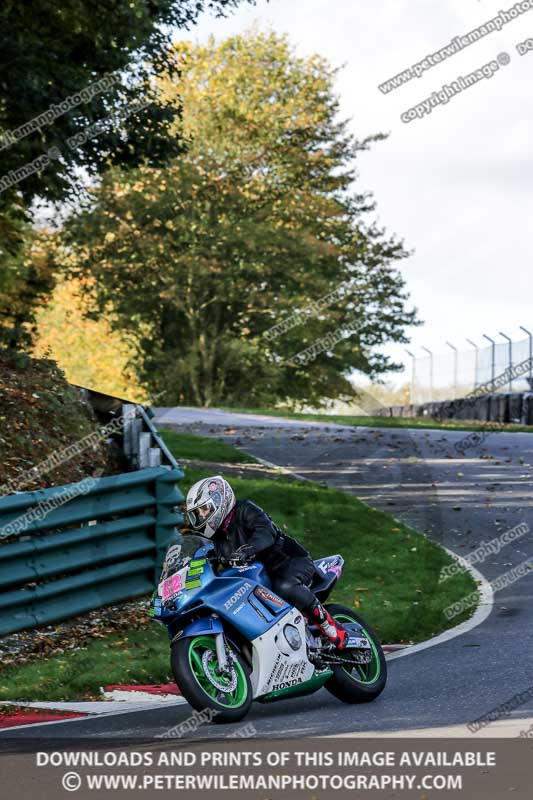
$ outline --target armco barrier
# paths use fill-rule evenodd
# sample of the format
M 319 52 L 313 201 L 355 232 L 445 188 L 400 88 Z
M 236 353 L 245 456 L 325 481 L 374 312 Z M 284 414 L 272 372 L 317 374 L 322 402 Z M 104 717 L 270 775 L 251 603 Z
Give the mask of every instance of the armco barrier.
M 464 420 L 482 422 L 518 423 L 524 425 L 533 425 L 533 393 L 493 393 L 450 400 L 430 402 L 419 405 L 393 406 L 375 409 L 371 413 L 377 416 L 396 417 L 425 417 L 429 419 L 446 420 Z
M 184 498 L 176 484 L 183 476 L 182 470 L 157 467 L 48 489 L 15 494 L 0 499 L 0 635 L 60 620 L 111 603 L 152 592 L 160 575 L 166 548 L 183 516 L 176 507 Z M 60 505 L 59 498 L 67 489 L 72 498 Z M 46 502 L 51 510 L 45 515 L 43 509 Z M 12 533 L 6 542 L 6 534 L 18 529 L 19 533 Z
M 139 404 L 124 404 L 122 406 L 123 432 L 123 446 L 125 456 L 136 469 L 164 465 L 168 465 L 174 468 L 178 467 L 176 460 L 164 442 L 152 420 L 154 413 L 150 408 L 146 408 Z
M 533 393 L 526 393 L 522 399 L 522 419 L 524 420 L 524 424 L 533 425 Z
M 513 393 L 508 395 L 509 401 L 509 421 L 515 423 L 520 423 L 522 416 L 522 393 Z

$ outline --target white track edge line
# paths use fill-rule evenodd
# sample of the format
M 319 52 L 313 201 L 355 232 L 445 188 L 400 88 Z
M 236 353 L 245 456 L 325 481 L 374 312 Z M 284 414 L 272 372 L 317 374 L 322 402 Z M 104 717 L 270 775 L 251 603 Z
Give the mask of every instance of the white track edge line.
M 391 660 L 403 657 L 443 643 L 468 632 L 483 623 L 491 613 L 494 603 L 494 593 L 491 583 L 474 567 L 461 556 L 442 545 L 438 545 L 451 556 L 460 562 L 466 570 L 470 572 L 473 578 L 479 585 L 480 601 L 473 615 L 468 619 L 456 626 L 423 642 L 410 646 L 404 650 L 391 654 L 387 660 Z
M 468 620 L 423 642 L 408 646 L 403 650 L 386 655 L 387 661 L 407 656 L 412 654 L 437 645 L 468 632 L 484 622 L 491 613 L 494 603 L 494 593 L 490 582 L 474 567 L 461 556 L 455 553 L 443 545 L 436 543 L 452 557 L 460 562 L 466 570 L 470 572 L 474 580 L 479 584 L 480 602 L 475 612 Z M 292 475 L 304 481 L 317 483 L 311 479 L 261 458 L 252 453 L 248 453 L 265 466 L 279 470 L 284 474 Z
M 88 709 L 84 716 L 71 717 L 64 719 L 39 722 L 11 726 L 4 728 L 0 728 L 0 731 L 8 732 L 12 730 L 14 731 L 47 725 L 54 725 L 86 721 L 90 719 L 97 719 L 106 717 L 139 712 L 157 710 L 161 709 L 162 705 L 158 704 L 145 709 L 133 708 L 128 708 L 112 710 L 108 712 L 91 713 Z M 177 702 L 171 705 L 175 706 L 186 704 L 187 702 L 184 697 L 181 702 Z
M 282 467 L 260 457 L 246 450 L 241 445 L 240 449 L 249 454 L 247 455 L 252 455 L 258 462 L 267 467 L 275 469 L 279 471 L 283 474 L 290 475 L 304 481 L 309 482 L 316 483 L 312 479 L 304 476 L 285 467 Z
M 452 557 L 458 560 L 471 574 L 474 580 L 479 584 L 480 602 L 474 614 L 467 620 L 454 627 L 423 642 L 408 646 L 403 650 L 385 655 L 388 662 L 389 661 L 410 655 L 443 643 L 470 631 L 484 622 L 491 613 L 494 603 L 494 592 L 490 582 L 474 567 L 461 556 L 455 553 L 443 545 L 438 545 Z M 67 719 L 17 726 L 12 726 L 18 728 L 28 728 L 43 725 L 71 722 L 86 718 L 75 717 Z M 289 470 L 254 456 L 266 466 L 278 469 L 307 481 L 314 482 Z M 107 716 L 129 713 L 134 713 L 133 710 L 124 709 L 108 712 Z M 93 717 L 102 717 L 103 713 L 91 715 Z

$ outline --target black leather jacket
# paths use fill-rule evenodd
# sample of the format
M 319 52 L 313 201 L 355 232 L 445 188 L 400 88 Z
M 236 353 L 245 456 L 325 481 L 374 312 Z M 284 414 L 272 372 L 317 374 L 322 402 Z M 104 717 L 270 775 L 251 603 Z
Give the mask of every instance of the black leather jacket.
M 225 531 L 222 527 L 218 529 L 212 540 L 215 546 L 215 553 L 218 558 L 225 559 L 236 558 L 251 559 L 258 557 L 270 573 L 286 566 L 291 558 L 305 556 L 310 558 L 310 554 L 301 544 L 291 537 L 283 534 L 268 515 L 258 506 L 250 500 L 240 500 L 236 502 L 233 516 Z

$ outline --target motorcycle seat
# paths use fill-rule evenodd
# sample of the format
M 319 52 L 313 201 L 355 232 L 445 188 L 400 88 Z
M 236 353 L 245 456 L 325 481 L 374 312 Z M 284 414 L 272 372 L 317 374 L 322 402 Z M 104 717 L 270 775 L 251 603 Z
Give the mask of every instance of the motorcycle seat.
M 313 575 L 310 587 L 319 600 L 325 600 L 340 576 L 344 562 L 343 558 L 339 555 L 335 555 L 327 558 L 318 559 L 314 561 L 315 571 Z

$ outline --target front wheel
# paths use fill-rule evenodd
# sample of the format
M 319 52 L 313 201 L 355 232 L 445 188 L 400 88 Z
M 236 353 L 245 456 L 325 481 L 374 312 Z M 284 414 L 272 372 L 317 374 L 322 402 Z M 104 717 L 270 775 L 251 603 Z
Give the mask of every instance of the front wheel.
M 227 723 L 239 721 L 247 714 L 252 702 L 252 691 L 248 668 L 239 654 L 231 649 L 228 656 L 230 661 L 226 672 L 220 672 L 216 649 L 215 637 L 211 635 L 202 635 L 178 640 L 171 648 L 171 666 L 174 677 L 185 698 L 195 710 L 202 711 L 208 709 L 213 712 L 212 721 L 216 723 Z
M 325 684 L 325 688 L 338 699 L 346 703 L 361 703 L 370 702 L 377 698 L 385 687 L 387 678 L 387 668 L 384 654 L 376 634 L 364 620 L 352 610 L 339 604 L 327 604 L 326 608 L 334 619 L 340 623 L 356 623 L 362 627 L 362 632 L 369 641 L 372 652 L 372 660 L 367 664 L 357 664 L 342 666 L 338 665 L 332 666 L 333 674 Z M 350 651 L 341 651 L 342 655 L 347 657 Z

